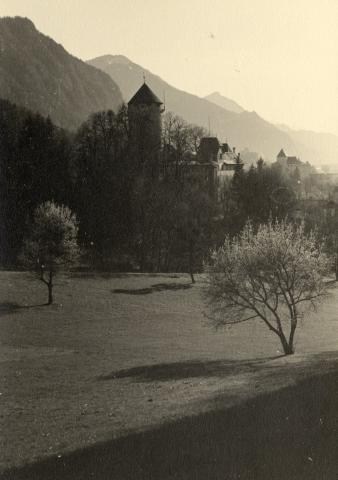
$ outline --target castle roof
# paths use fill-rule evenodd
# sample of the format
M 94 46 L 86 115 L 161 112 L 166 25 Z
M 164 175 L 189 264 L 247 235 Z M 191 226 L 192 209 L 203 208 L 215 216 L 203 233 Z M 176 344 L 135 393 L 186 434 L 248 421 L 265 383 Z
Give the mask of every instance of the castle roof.
M 283 149 L 281 149 L 277 156 L 277 158 L 284 157 L 286 157 L 286 155 Z
M 134 105 L 147 104 L 145 105 L 156 104 L 160 105 L 163 103 L 154 93 L 148 86 L 145 82 L 129 101 L 128 104 L 130 105 Z
M 287 163 L 290 164 L 299 164 L 299 166 L 302 162 L 295 156 L 288 156 L 287 159 Z
M 242 165 L 243 162 L 239 161 L 238 161 L 235 159 L 228 158 L 223 161 L 222 160 L 222 164 L 231 165 Z

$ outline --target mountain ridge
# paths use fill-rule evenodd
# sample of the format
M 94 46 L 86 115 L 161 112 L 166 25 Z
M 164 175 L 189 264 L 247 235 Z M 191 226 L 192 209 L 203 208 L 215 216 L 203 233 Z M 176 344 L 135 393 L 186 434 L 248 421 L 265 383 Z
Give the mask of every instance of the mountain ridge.
M 62 45 L 37 30 L 30 19 L 22 17 L 2 17 L 0 21 L 0 97 L 39 113 L 44 116 L 50 116 L 54 123 L 70 130 L 75 130 L 92 112 L 110 109 L 116 110 L 123 100 L 128 101 L 141 85 L 145 73 L 146 81 L 160 99 L 165 99 L 166 107 L 189 122 L 208 128 L 210 123 L 212 134 L 217 135 L 221 141 L 227 141 L 239 150 L 248 150 L 262 156 L 269 161 L 274 161 L 281 147 L 290 155 L 295 155 L 310 163 L 334 165 L 338 171 L 338 137 L 333 134 L 320 133 L 301 130 L 295 130 L 268 122 L 255 112 L 248 112 L 235 102 L 215 92 L 204 98 L 197 96 L 174 87 L 157 75 L 130 60 L 125 55 L 103 55 L 85 62 L 67 52 Z M 224 101 L 228 102 L 228 109 L 224 108 Z M 216 99 L 222 105 L 215 104 Z M 211 96 L 213 101 L 207 100 Z M 241 111 L 230 111 L 236 109 Z
M 295 144 L 286 133 L 280 131 L 273 125 L 260 118 L 256 113 L 245 111 L 241 113 L 231 112 L 205 99 L 173 87 L 160 77 L 130 60 L 123 56 L 123 62 L 120 61 L 120 56 L 104 55 L 87 61 L 88 63 L 108 73 L 120 87 L 124 100 L 128 101 L 140 86 L 143 80 L 143 74 L 145 74 L 147 83 L 158 97 L 162 98 L 165 91 L 165 99 L 166 109 L 172 111 L 189 122 L 208 128 L 210 120 L 212 133 L 219 136 L 220 140 L 228 141 L 241 150 L 247 148 L 265 157 L 272 162 L 282 146 L 293 154 L 298 154 Z M 258 138 L 264 136 L 263 142 Z
M 0 97 L 39 113 L 44 116 L 50 116 L 54 123 L 70 130 L 75 130 L 92 112 L 111 108 L 116 110 L 122 102 L 122 96 L 118 86 L 107 74 L 89 65 L 67 52 L 63 46 L 37 30 L 32 21 L 24 17 L 1 17 L 0 22 Z
M 211 131 L 222 140 L 226 140 L 242 150 L 248 149 L 257 153 L 269 161 L 274 161 L 278 152 L 282 148 L 290 155 L 295 155 L 301 158 L 304 162 L 308 161 L 315 165 L 331 165 L 338 170 L 338 161 L 336 153 L 338 149 L 338 137 L 333 134 L 323 134 L 315 132 L 310 136 L 287 127 L 287 130 L 264 119 L 256 111 L 250 112 L 245 110 L 238 112 L 229 111 L 206 98 L 202 98 L 171 86 L 165 80 L 122 55 L 115 55 L 107 54 L 87 61 L 88 63 L 108 73 L 120 87 L 124 100 L 128 101 L 142 83 L 144 74 L 149 85 L 159 97 L 163 98 L 164 90 L 167 110 L 171 110 L 189 122 L 209 128 L 209 120 L 211 124 Z M 327 138 L 332 139 L 327 143 Z
M 246 110 L 235 101 L 215 91 L 215 92 L 212 93 L 204 97 L 204 98 L 210 102 L 214 103 L 229 111 L 231 111 L 237 113 L 241 113 L 245 111 Z

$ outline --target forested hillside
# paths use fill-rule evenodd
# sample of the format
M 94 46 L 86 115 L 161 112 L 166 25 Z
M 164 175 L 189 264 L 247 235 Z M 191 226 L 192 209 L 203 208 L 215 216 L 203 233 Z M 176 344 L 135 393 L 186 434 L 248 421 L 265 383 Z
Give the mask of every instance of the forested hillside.
M 46 200 L 54 200 L 59 203 L 69 204 L 72 190 L 71 185 L 70 161 L 71 155 L 71 139 L 68 133 L 52 124 L 50 120 L 20 107 L 16 106 L 5 100 L 0 100 L 0 248 L 0 263 L 5 264 L 11 264 L 16 260 L 26 229 L 26 225 L 35 207 Z

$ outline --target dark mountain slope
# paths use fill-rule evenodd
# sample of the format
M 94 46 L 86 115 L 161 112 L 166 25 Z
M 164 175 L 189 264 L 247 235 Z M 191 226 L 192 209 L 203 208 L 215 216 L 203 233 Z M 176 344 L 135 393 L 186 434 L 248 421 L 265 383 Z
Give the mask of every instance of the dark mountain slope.
M 117 85 L 109 76 L 69 54 L 65 49 L 50 38 L 37 31 L 34 25 L 28 18 L 14 17 L 0 18 L 0 97 L 4 98 L 51 118 L 56 124 L 69 129 L 75 129 L 92 112 L 109 108 L 116 109 L 122 101 L 121 93 Z

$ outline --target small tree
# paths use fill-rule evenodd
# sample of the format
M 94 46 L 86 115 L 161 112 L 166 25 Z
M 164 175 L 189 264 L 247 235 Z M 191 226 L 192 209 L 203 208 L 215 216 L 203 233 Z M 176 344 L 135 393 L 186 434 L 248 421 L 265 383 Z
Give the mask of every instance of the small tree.
M 246 225 L 240 235 L 234 238 L 226 237 L 224 245 L 212 253 L 210 261 L 206 266 L 207 284 L 205 292 L 211 318 L 217 326 L 233 324 L 249 321 L 256 318 L 262 320 L 267 327 L 279 337 L 285 354 L 292 354 L 294 350 L 294 336 L 299 319 L 309 307 L 315 308 L 327 293 L 327 284 L 322 277 L 329 272 L 329 260 L 323 252 L 323 248 L 313 231 L 306 235 L 303 225 L 297 226 L 282 222 L 270 223 L 259 226 L 256 233 L 250 224 Z
M 77 234 L 78 230 L 76 218 L 69 208 L 65 206 L 59 206 L 52 202 L 47 202 L 36 208 L 29 234 L 24 242 L 21 258 L 25 266 L 29 269 L 36 272 L 39 279 L 48 287 L 48 305 L 53 303 L 53 280 L 57 272 L 61 267 L 64 268 L 76 259 L 78 253 Z

